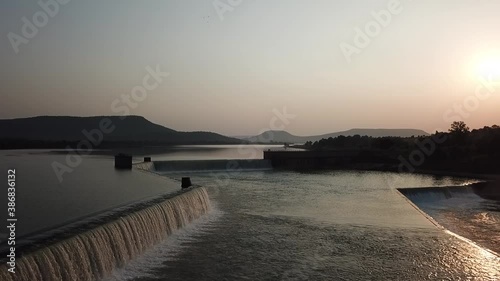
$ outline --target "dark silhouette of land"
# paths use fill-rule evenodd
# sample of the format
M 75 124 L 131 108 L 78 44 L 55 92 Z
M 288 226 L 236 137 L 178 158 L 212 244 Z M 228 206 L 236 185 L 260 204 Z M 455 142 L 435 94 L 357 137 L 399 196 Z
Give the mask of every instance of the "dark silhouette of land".
M 107 116 L 85 117 L 50 116 L 0 120 L 0 149 L 41 148 L 64 148 L 68 145 L 73 147 L 82 141 L 88 141 L 95 147 L 104 148 L 126 146 L 162 145 L 189 144 L 240 144 L 242 140 L 228 137 L 212 132 L 181 132 L 155 124 L 140 116 Z
M 296 136 L 284 131 L 269 131 L 260 135 L 245 139 L 232 138 L 211 132 L 181 132 L 151 122 L 140 116 L 106 116 L 84 117 L 58 116 L 41 116 L 36 117 L 0 120 L 0 149 L 49 148 L 55 148 L 75 147 L 82 141 L 91 141 L 93 148 L 106 148 L 190 144 L 236 144 L 252 142 L 265 143 L 304 143 L 308 141 L 316 141 L 321 139 L 340 136 L 365 135 L 373 137 L 395 136 L 404 137 L 429 135 L 425 131 L 412 129 L 357 129 L 315 136 Z M 109 131 L 100 129 L 102 120 L 106 120 L 106 127 L 114 128 Z
M 314 142 L 323 139 L 334 138 L 340 136 L 353 136 L 357 135 L 373 137 L 401 137 L 424 136 L 428 136 L 429 134 L 423 130 L 413 129 L 352 129 L 346 131 L 336 132 L 327 134 L 312 136 L 299 136 L 293 135 L 286 131 L 279 131 L 273 130 L 264 132 L 256 136 L 250 137 L 245 139 L 251 142 L 266 143 L 264 142 L 287 143 L 297 143 Z
M 338 169 L 389 170 L 405 172 L 426 171 L 436 171 L 462 173 L 487 174 L 500 174 L 500 127 L 496 125 L 470 131 L 464 122 L 454 122 L 448 132 L 437 132 L 429 136 L 409 137 L 374 137 L 357 135 L 353 136 L 340 136 L 333 138 L 324 139 L 314 142 L 307 142 L 301 146 L 294 146 L 307 149 L 305 152 L 295 151 L 267 152 L 267 158 L 273 160 L 273 166 L 301 169 L 308 168 L 333 168 Z

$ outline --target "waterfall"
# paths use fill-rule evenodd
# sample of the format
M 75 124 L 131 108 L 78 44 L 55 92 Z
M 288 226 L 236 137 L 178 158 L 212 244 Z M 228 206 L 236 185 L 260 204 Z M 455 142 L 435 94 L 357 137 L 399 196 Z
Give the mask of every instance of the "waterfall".
M 207 212 L 210 208 L 210 202 L 206 189 L 201 187 L 186 192 L 157 204 L 124 216 L 118 219 L 54 244 L 18 258 L 16 262 L 16 274 L 8 272 L 5 264 L 0 266 L 0 280 L 4 281 L 51 280 L 97 280 L 110 274 L 114 268 L 123 266 L 128 261 L 141 254 L 154 245 L 164 239 L 175 230 L 184 226 Z
M 415 204 L 432 203 L 438 201 L 445 200 L 453 198 L 471 198 L 469 197 L 477 198 L 477 195 L 475 195 L 472 185 L 466 186 L 442 187 L 411 188 L 399 188 L 398 191 L 408 198 Z

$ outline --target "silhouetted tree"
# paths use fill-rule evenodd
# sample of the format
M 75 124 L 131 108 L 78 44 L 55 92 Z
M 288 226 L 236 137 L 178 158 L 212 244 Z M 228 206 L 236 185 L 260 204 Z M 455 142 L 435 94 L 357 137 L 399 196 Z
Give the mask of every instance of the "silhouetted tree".
M 456 121 L 451 124 L 451 128 L 449 130 L 450 133 L 454 134 L 458 134 L 462 135 L 467 134 L 470 130 L 468 126 L 462 121 Z

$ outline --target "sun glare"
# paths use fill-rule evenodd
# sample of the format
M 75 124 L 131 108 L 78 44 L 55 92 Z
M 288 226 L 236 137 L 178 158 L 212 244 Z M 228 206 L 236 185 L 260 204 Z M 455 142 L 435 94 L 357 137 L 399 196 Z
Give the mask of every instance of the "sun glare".
M 497 55 L 488 55 L 478 60 L 476 68 L 476 75 L 483 77 L 496 77 L 500 76 L 500 54 L 495 54 Z
M 498 59 L 491 59 L 483 62 L 478 65 L 478 74 L 479 74 L 483 76 L 488 76 L 492 75 L 495 76 L 500 75 L 500 59 L 496 58 Z

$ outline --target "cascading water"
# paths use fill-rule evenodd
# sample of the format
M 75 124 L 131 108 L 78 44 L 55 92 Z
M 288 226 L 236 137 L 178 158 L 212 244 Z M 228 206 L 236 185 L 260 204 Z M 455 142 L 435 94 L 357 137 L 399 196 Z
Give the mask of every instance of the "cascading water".
M 442 200 L 453 198 L 479 198 L 474 192 L 472 185 L 468 185 L 466 186 L 438 187 L 411 188 L 401 188 L 397 190 L 405 196 L 411 201 L 416 204 L 431 203 Z
M 498 194 L 488 189 L 488 182 L 482 182 L 463 186 L 416 188 L 402 188 L 398 190 L 405 196 L 433 222 L 443 227 L 455 235 L 459 235 L 473 241 L 492 252 L 500 253 L 500 228 L 498 222 L 500 222 L 500 206 L 497 200 L 493 200 Z
M 210 203 L 207 191 L 200 187 L 128 215 L 47 247 L 21 257 L 16 262 L 16 274 L 9 273 L 4 265 L 0 266 L 0 280 L 10 281 L 47 280 L 96 280 L 106 276 L 111 273 L 113 269 L 123 266 L 126 262 L 141 254 L 149 248 L 164 239 L 175 230 L 182 227 L 209 211 Z

